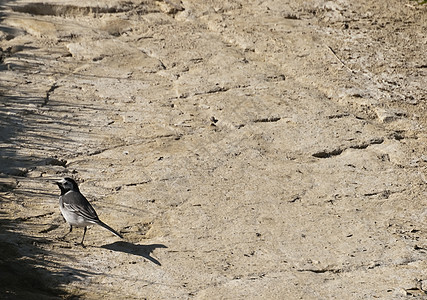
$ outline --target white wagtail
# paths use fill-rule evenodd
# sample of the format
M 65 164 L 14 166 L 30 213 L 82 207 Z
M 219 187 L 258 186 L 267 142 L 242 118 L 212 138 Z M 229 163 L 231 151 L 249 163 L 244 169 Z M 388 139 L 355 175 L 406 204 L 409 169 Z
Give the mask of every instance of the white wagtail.
M 64 237 L 72 231 L 73 226 L 80 227 L 84 227 L 84 232 L 82 240 L 80 244 L 84 247 L 83 243 L 87 228 L 90 225 L 97 224 L 107 229 L 117 236 L 123 239 L 122 235 L 101 221 L 94 209 L 85 197 L 80 192 L 77 183 L 71 178 L 65 178 L 60 181 L 55 183 L 59 186 L 61 193 L 59 199 L 59 203 L 61 212 L 66 221 L 70 224 L 70 230 Z

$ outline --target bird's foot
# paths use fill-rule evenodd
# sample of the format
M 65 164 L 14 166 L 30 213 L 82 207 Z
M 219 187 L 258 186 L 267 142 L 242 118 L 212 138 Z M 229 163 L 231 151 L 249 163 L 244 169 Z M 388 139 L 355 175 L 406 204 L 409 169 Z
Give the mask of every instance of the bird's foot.
M 73 243 L 76 245 L 74 246 L 81 246 L 82 248 L 86 248 L 86 244 L 85 246 L 82 242 L 76 243 L 78 242 Z
M 77 246 L 81 246 L 82 248 L 86 248 L 86 244 L 85 246 L 84 244 L 75 242 L 74 245 Z
M 67 235 L 66 233 L 66 235 L 56 238 L 61 241 L 65 241 L 65 239 Z

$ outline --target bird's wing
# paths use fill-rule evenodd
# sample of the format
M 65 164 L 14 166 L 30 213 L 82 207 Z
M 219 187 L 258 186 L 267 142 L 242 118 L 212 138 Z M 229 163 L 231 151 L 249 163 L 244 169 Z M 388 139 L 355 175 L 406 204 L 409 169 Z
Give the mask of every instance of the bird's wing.
M 71 191 L 62 196 L 62 202 L 65 208 L 80 216 L 81 216 L 90 221 L 98 222 L 99 220 L 98 216 L 94 209 L 85 197 L 81 193 L 73 191 Z

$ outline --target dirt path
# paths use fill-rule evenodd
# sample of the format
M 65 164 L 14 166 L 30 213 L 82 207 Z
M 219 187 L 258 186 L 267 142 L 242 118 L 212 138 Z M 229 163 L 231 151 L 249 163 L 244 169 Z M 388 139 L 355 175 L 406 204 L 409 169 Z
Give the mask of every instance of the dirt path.
M 304 1 L 287 3 L 282 1 L 102 1 L 89 1 L 85 7 L 67 1 L 53 0 L 46 2 L 4 1 L 0 19 L 1 68 L 0 73 L 0 208 L 0 293 L 7 298 L 158 299 L 379 299 L 427 297 L 426 232 L 427 151 L 426 8 L 409 1 Z M 74 177 L 103 220 L 124 235 L 124 241 L 98 226 L 88 229 L 85 249 L 74 244 L 81 239 L 82 229 L 77 229 L 65 239 L 61 239 L 68 229 L 60 214 L 57 201 L 60 190 L 51 183 L 64 176 Z

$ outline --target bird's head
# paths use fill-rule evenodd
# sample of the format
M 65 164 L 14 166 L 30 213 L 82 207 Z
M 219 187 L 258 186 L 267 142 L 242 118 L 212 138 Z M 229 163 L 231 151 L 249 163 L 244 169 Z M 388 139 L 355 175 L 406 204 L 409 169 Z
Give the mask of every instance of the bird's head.
M 79 189 L 77 183 L 71 178 L 66 177 L 56 183 L 59 187 L 61 190 L 61 195 L 65 194 L 66 193 L 71 190 L 74 191 L 79 191 Z

